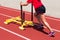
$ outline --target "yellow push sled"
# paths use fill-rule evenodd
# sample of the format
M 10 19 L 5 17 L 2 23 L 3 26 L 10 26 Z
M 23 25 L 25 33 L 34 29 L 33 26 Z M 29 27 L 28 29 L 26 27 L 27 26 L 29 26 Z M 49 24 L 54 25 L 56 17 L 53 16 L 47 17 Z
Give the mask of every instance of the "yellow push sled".
M 19 16 L 8 19 L 6 19 L 4 23 L 7 24 L 12 23 L 10 22 L 14 22 L 21 25 L 20 27 L 19 25 L 19 29 L 24 30 L 25 29 L 24 26 L 29 26 L 27 25 L 31 26 L 35 26 L 34 25 L 32 21 L 27 21 L 24 19 L 25 15 L 24 17 L 25 13 L 23 12 L 22 11 L 22 5 L 21 8 L 21 17 Z
M 15 18 L 8 19 L 3 23 L 8 24 L 10 24 L 8 23 L 14 22 L 21 25 L 19 28 L 19 29 L 24 30 L 25 29 L 24 26 L 29 26 L 27 25 L 34 26 L 33 22 L 31 21 L 24 21 L 22 25 L 21 19 L 22 20 L 19 15 L 18 17 L 17 17 L 13 17 Z

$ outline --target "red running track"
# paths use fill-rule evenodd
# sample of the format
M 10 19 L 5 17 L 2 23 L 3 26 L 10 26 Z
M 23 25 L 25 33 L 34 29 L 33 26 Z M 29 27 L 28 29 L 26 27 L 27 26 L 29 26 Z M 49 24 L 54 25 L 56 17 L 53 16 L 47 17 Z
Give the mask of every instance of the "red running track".
M 0 40 L 27 40 L 26 38 L 31 39 L 31 40 L 60 40 L 60 36 L 59 36 L 60 35 L 60 30 L 59 29 L 60 29 L 60 19 L 57 18 L 54 18 L 54 17 L 49 17 L 49 16 L 46 16 L 47 21 L 50 25 L 56 31 L 55 37 L 50 37 L 46 34 L 44 32 L 47 32 L 48 33 L 49 32 L 48 29 L 44 29 L 44 32 L 39 31 L 33 28 L 26 28 L 26 30 L 23 31 L 18 28 L 20 26 L 16 24 L 10 23 L 9 25 L 4 24 L 4 22 L 7 19 L 11 17 L 15 17 L 20 15 L 20 11 L 15 9 L 9 8 L 7 7 L 0 6 Z M 26 16 L 25 16 L 26 18 L 25 18 L 26 20 L 30 20 L 30 13 L 29 12 L 26 12 Z M 34 22 L 37 22 L 37 19 L 34 17 Z M 20 37 L 23 36 L 23 37 Z M 7 30 L 9 30 L 7 31 Z M 25 38 L 24 38 L 25 37 Z

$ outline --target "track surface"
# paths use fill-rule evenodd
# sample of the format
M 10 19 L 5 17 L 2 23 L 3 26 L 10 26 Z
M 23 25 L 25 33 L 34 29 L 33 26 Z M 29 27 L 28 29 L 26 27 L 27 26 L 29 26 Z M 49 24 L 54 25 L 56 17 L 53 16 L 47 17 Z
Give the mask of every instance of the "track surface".
M 0 7 L 0 40 L 30 40 L 28 39 L 35 40 L 60 40 L 60 35 L 59 37 L 60 33 L 60 19 L 47 16 L 46 17 L 47 21 L 56 33 L 55 36 L 56 37 L 49 37 L 46 33 L 50 32 L 47 30 L 49 29 L 44 29 L 44 32 L 39 31 L 31 27 L 32 28 L 25 28 L 27 29 L 23 31 L 18 28 L 19 26 L 19 25 L 11 23 L 8 25 L 4 24 L 4 21 L 9 18 L 13 17 L 20 16 L 20 11 L 15 9 L 5 7 L 1 6 Z M 28 12 L 26 12 L 26 17 L 25 15 L 26 19 L 25 17 L 26 20 L 30 20 L 30 13 Z M 34 16 L 34 22 L 37 22 L 37 20 Z

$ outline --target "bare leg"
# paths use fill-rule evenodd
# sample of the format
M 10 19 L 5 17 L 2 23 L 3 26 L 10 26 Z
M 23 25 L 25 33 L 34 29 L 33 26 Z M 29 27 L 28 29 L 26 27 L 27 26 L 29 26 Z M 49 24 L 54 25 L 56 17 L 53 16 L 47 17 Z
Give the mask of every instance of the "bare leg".
M 50 32 L 49 35 L 50 36 L 54 36 L 55 33 L 47 22 L 45 18 L 44 12 L 43 14 L 40 14 L 35 16 L 41 25 L 41 21 L 44 25 L 44 28 L 48 28 Z
M 50 32 L 53 32 L 52 28 L 50 26 L 47 22 L 45 18 L 44 12 L 43 14 L 40 14 L 40 18 L 42 22 L 45 26 L 46 27 L 48 28 Z
M 37 13 L 34 13 L 34 15 L 37 19 L 40 24 L 41 24 L 40 15 L 37 15 Z
M 44 28 L 48 28 L 44 26 L 41 20 L 40 14 L 38 15 L 35 14 L 37 13 L 34 14 L 40 24 L 42 24 Z

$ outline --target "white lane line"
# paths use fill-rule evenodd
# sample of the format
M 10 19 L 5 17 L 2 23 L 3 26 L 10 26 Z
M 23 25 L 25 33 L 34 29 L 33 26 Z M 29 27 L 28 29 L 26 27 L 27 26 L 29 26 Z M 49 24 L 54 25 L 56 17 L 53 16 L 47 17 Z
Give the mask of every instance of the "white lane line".
M 7 15 L 2 13 L 0 13 L 0 15 L 7 17 L 11 17 L 10 18 L 14 16 Z
M 14 32 L 5 28 L 0 26 L 0 29 L 4 30 L 17 36 L 27 40 L 31 40 L 30 39 L 26 37 Z
M 50 17 L 45 17 L 48 19 L 57 20 L 55 21 L 60 21 L 59 19 L 52 18 Z M 10 10 L 12 9 L 5 8 L 4 9 Z M 17 12 L 17 8 L 16 10 L 13 10 Z M 27 14 L 29 14 L 28 12 Z
M 0 15 L 8 17 L 13 17 L 2 13 L 0 13 Z M 57 21 L 60 21 L 59 19 L 51 18 L 46 17 L 49 19 Z M 54 29 L 53 28 L 54 31 L 59 32 L 60 32 L 60 30 Z
M 59 32 L 60 32 L 60 30 L 53 29 L 54 31 Z
M 59 19 L 51 18 L 52 17 L 47 17 L 45 18 L 57 21 L 60 21 Z M 10 18 L 14 16 L 6 15 L 7 14 L 0 13 L 0 15 L 8 17 L 10 17 Z M 27 14 L 28 14 L 28 13 L 27 12 Z
M 17 9 L 10 8 L 5 6 L 6 7 L 2 6 L 0 7 L 7 10 L 12 10 L 18 12 L 16 11 L 21 12 Z
M 47 17 L 45 18 L 57 21 L 60 21 L 59 19 L 51 18 L 52 17 Z

